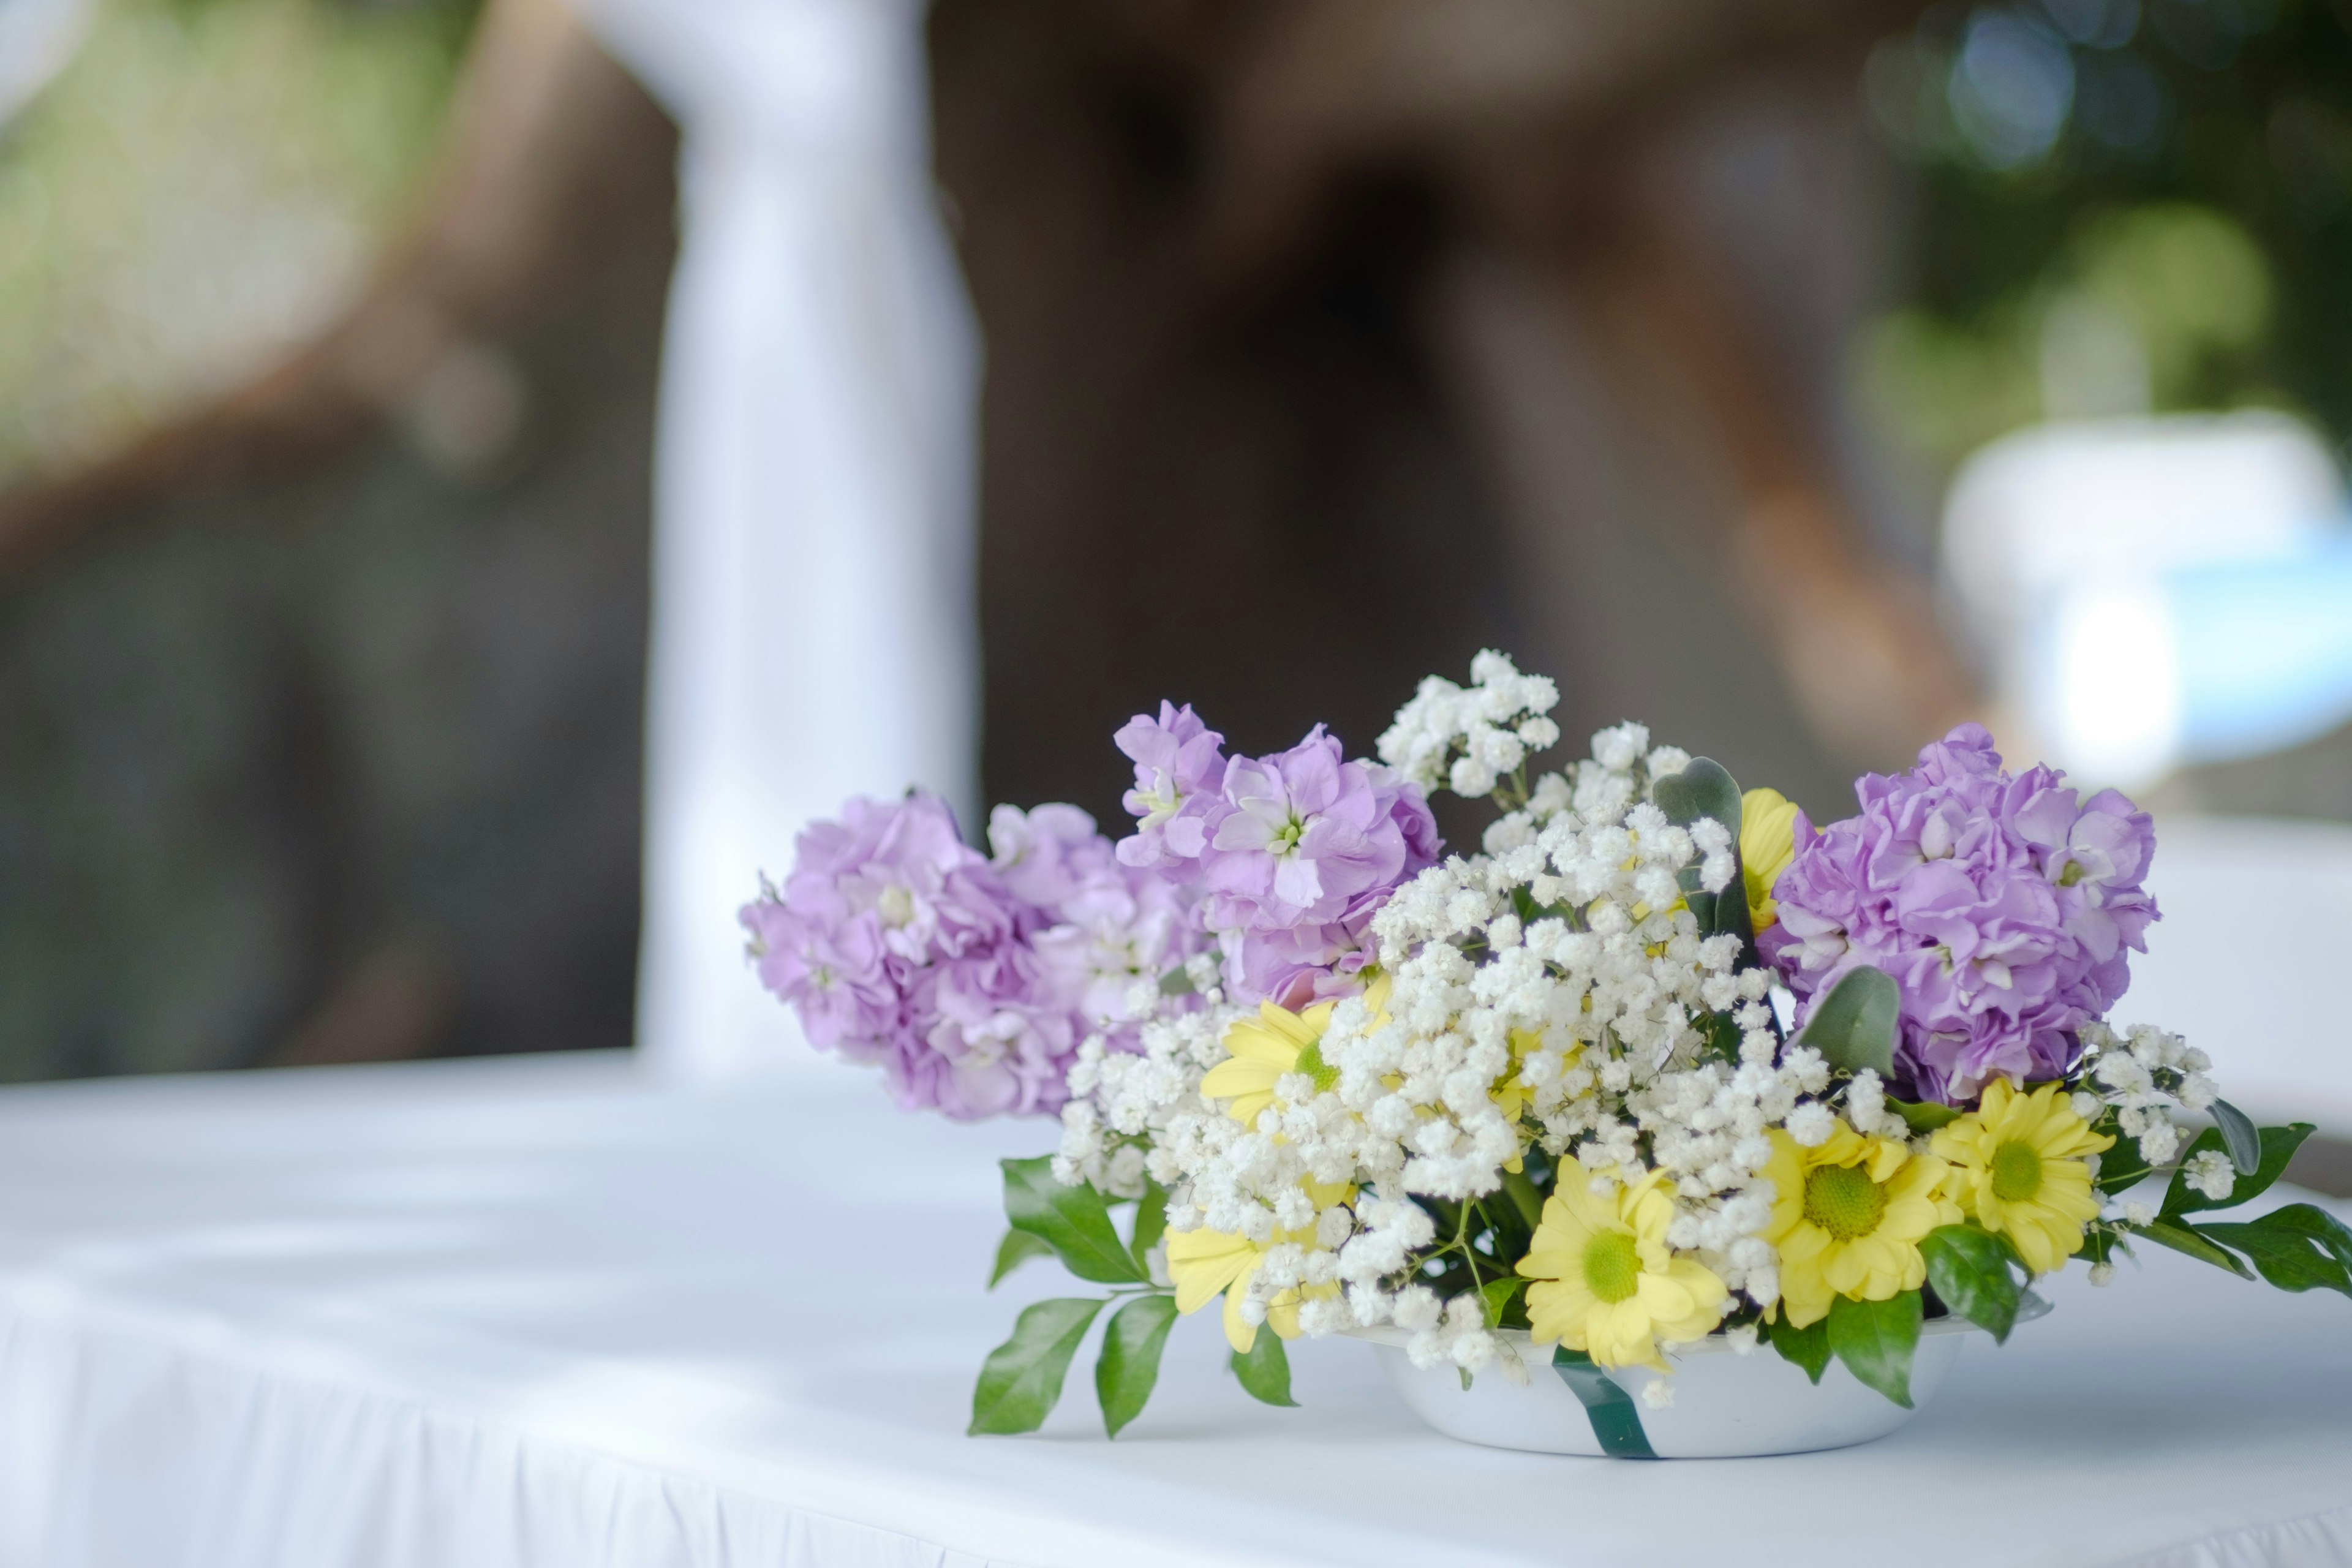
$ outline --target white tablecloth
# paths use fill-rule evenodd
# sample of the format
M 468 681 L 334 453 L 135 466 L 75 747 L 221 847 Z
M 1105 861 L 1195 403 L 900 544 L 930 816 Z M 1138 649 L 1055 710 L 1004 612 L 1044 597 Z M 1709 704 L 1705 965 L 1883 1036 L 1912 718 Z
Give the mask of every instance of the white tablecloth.
M 2165 819 L 2148 884 L 2164 915 L 2147 934 L 2148 952 L 2133 962 L 2133 984 L 2115 1011 L 2117 1023 L 2159 1023 L 2210 1052 L 2224 1095 L 2260 1120 L 2310 1120 L 2336 1139 L 2352 1141 L 2352 1033 L 2344 1006 L 2346 963 L 2338 921 L 2315 911 L 2352 910 L 2352 826 L 2320 823 L 2218 818 Z
M 0 1092 L 0 1563 L 8 1568 L 340 1568 L 964 1565 L 1498 1564 L 2161 1564 L 2352 1563 L 2352 1302 L 2328 1293 L 2285 1297 L 2162 1253 L 2100 1293 L 2073 1277 L 2005 1352 L 1973 1342 L 1942 1396 L 1894 1438 L 1846 1452 L 1764 1460 L 1646 1464 L 1525 1456 L 1457 1445 L 1414 1426 L 1353 1342 L 1297 1349 L 1297 1412 L 1257 1406 L 1223 1374 L 1214 1323 L 1181 1323 L 1153 1407 L 1116 1444 L 1101 1438 L 1084 1358 L 1047 1432 L 1027 1439 L 963 1437 L 972 1372 L 1026 1299 L 1082 1289 L 1034 1262 L 994 1297 L 980 1287 L 1000 1231 L 992 1157 L 1047 1145 L 1043 1123 L 962 1129 L 898 1116 L 856 1072 L 752 1091 L 652 1091 L 618 1058 L 343 1069 L 22 1089 Z

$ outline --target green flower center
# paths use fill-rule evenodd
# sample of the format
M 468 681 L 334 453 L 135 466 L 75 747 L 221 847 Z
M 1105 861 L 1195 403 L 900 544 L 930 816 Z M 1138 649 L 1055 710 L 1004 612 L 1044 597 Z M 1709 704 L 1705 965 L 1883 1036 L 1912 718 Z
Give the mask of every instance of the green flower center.
M 2028 1202 L 2037 1194 L 2044 1178 L 2043 1159 L 2037 1150 L 2022 1141 L 2012 1140 L 2000 1142 L 1993 1152 L 1990 1163 L 1992 1194 L 2004 1203 Z
M 1276 858 L 1286 857 L 1294 851 L 1303 838 L 1305 824 L 1295 816 L 1288 818 L 1283 826 L 1273 835 L 1268 847 L 1270 853 Z
M 1837 1240 L 1850 1241 L 1870 1235 L 1878 1226 L 1887 1205 L 1885 1190 L 1858 1167 L 1830 1165 L 1818 1167 L 1807 1175 L 1803 1208 L 1804 1216 Z
M 2080 861 L 2069 860 L 2061 872 L 2057 885 L 2063 888 L 2071 888 L 2078 884 L 2085 875 L 2085 868 Z
M 1300 1053 L 1295 1064 L 1295 1070 L 1311 1078 L 1317 1094 L 1328 1092 L 1339 1083 L 1339 1070 L 1327 1064 L 1319 1050 L 1319 1038 L 1307 1046 Z
M 1641 1269 L 1634 1237 L 1618 1231 L 1599 1233 L 1588 1243 L 1583 1255 L 1583 1271 L 1588 1287 L 1601 1300 L 1613 1305 L 1633 1296 L 1638 1289 Z

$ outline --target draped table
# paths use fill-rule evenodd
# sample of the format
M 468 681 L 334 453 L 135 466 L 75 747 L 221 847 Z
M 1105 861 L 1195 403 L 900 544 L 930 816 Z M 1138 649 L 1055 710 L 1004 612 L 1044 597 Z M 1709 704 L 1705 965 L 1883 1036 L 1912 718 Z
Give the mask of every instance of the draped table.
M 2102 1292 L 2075 1272 L 2050 1289 L 2058 1309 L 2000 1350 L 1973 1339 L 1941 1396 L 1898 1435 L 1852 1451 L 1758 1460 L 1648 1464 L 1526 1455 L 1461 1446 L 1418 1426 L 1384 1386 L 1367 1347 L 1339 1339 L 1295 1347 L 1297 1411 L 1258 1406 L 1226 1375 L 1213 1313 L 1179 1325 L 1152 1407 L 1114 1444 L 1102 1438 L 1085 1353 L 1046 1431 L 1034 1438 L 965 1438 L 971 1375 L 1025 1300 L 1087 1289 L 1038 1261 L 990 1294 L 982 1288 L 1001 1227 L 993 1158 L 1050 1147 L 1050 1123 L 958 1127 L 894 1112 L 872 1079 L 845 1068 L 732 1090 L 656 1089 L 618 1055 L 40 1086 L 0 1091 L 0 1564 L 7 1568 L 383 1568 L 938 1565 L 1452 1564 L 2245 1564 L 2352 1563 L 2352 1302 L 2327 1292 L 2286 1297 L 2158 1250 Z

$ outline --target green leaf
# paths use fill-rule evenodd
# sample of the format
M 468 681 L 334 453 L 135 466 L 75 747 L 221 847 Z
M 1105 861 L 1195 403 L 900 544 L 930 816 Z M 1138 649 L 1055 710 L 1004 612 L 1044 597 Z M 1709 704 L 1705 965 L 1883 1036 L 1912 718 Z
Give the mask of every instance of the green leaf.
M 1910 1289 L 1884 1301 L 1859 1301 L 1840 1296 L 1833 1300 L 1827 1321 L 1831 1348 L 1856 1378 L 1906 1409 L 1914 1407 L 1908 1385 L 1913 1358 L 1925 1313 L 1920 1291 Z
M 2312 1124 L 2298 1122 L 2289 1126 L 2261 1129 L 2258 1133 L 2260 1156 L 2251 1174 L 2241 1170 L 2228 1197 L 2219 1200 L 2210 1199 L 2189 1184 L 2185 1170 L 2176 1170 L 2166 1194 L 2161 1212 L 2164 1217 L 2236 1206 L 2263 1193 L 2280 1178 L 2297 1151 L 2315 1130 Z M 2202 1130 L 2183 1154 L 2183 1161 L 2207 1151 L 2226 1149 L 2226 1132 L 2220 1127 Z
M 1054 1179 L 1048 1156 L 1030 1160 L 1003 1160 L 1005 1211 L 1013 1226 L 1047 1242 L 1067 1268 L 1085 1280 L 1107 1283 L 1149 1283 L 1149 1275 L 1118 1237 L 1101 1194 L 1088 1184 L 1067 1186 Z
M 1109 1320 L 1096 1370 L 1097 1389 L 1108 1435 L 1113 1438 L 1141 1412 L 1155 1386 L 1164 1343 L 1178 1314 L 1172 1295 L 1152 1294 L 1132 1298 Z
M 2099 1173 L 2096 1184 L 2101 1193 L 2111 1196 L 2133 1187 L 2152 1173 L 2153 1166 L 2143 1155 L 2137 1141 L 2121 1133 L 2111 1110 L 2094 1123 L 2094 1131 L 2114 1136 L 2116 1144 L 2099 1157 Z
M 1531 1231 L 1539 1225 L 1546 1195 L 1523 1171 L 1507 1171 L 1504 1175 L 1504 1190 L 1513 1206 Z
M 1919 1244 L 1929 1280 L 1939 1299 L 1954 1312 L 1992 1333 L 1997 1342 L 2004 1342 L 2015 1322 L 2019 1303 L 2019 1286 L 2011 1271 L 2010 1248 L 2001 1238 L 1975 1226 L 1955 1224 L 1931 1230 Z
M 1931 1132 L 1952 1122 L 1961 1114 L 1956 1108 L 1933 1102 L 1912 1102 L 1887 1097 L 1885 1104 L 1902 1117 L 1914 1133 Z
M 1714 760 L 1702 757 L 1692 760 L 1681 773 L 1654 779 L 1650 789 L 1654 801 L 1674 824 L 1686 827 L 1704 817 L 1712 817 L 1728 828 L 1734 848 L 1733 876 L 1719 894 L 1704 890 L 1697 864 L 1686 867 L 1676 875 L 1685 902 L 1704 934 L 1738 934 L 1745 947 L 1754 940 L 1736 849 L 1741 821 L 1740 791 L 1731 774 Z
M 1269 1326 L 1261 1326 L 1248 1352 L 1233 1352 L 1229 1362 L 1245 1391 L 1263 1403 L 1282 1407 L 1296 1407 L 1297 1403 L 1290 1395 L 1290 1373 L 1282 1340 Z
M 1053 1256 L 1054 1248 L 1041 1238 L 1028 1232 L 1017 1229 L 1009 1229 L 1002 1240 L 988 1283 L 991 1289 L 1023 1263 L 1034 1258 Z
M 1007 1435 L 1035 1431 L 1059 1399 L 1067 1368 L 1087 1331 L 1106 1302 L 1097 1300 L 1059 1299 L 1034 1303 L 1021 1313 L 1012 1337 L 988 1354 L 974 1391 L 972 1417 L 967 1435 Z
M 1160 978 L 1158 988 L 1160 995 L 1172 997 L 1192 994 L 1196 989 L 1186 968 L 1181 964 L 1166 972 Z
M 1503 1327 L 1504 1316 L 1516 1298 L 1532 1282 L 1526 1278 L 1507 1277 L 1491 1281 L 1480 1288 L 1486 1323 L 1489 1329 Z
M 1167 1190 L 1157 1183 L 1147 1180 L 1146 1191 L 1139 1202 L 1129 1252 L 1149 1278 L 1148 1254 L 1160 1240 L 1166 1229 L 1166 1214 L 1169 1196 Z
M 1851 1073 L 1868 1067 L 1883 1079 L 1891 1077 L 1899 994 L 1895 979 L 1882 971 L 1865 964 L 1853 969 L 1816 1003 L 1809 1021 L 1792 1043 L 1817 1048 L 1832 1068 Z
M 1823 1319 L 1803 1329 L 1796 1329 L 1784 1321 L 1764 1326 L 1767 1342 L 1786 1360 L 1804 1370 L 1812 1383 L 1818 1384 L 1832 1359 L 1827 1319 Z
M 2201 1234 L 2246 1254 L 2264 1279 L 2278 1289 L 2296 1292 L 2325 1287 L 2352 1297 L 2352 1231 L 2332 1215 L 2312 1205 L 2285 1205 L 2248 1223 L 2217 1222 L 2200 1227 Z
M 2253 1278 L 2252 1271 L 2233 1255 L 2216 1245 L 2193 1227 L 2158 1220 L 2144 1225 L 2126 1225 L 2125 1228 L 2155 1242 L 2249 1279 Z
M 1740 790 L 1730 773 L 1710 758 L 1694 758 L 1680 773 L 1654 779 L 1650 791 L 1654 801 L 1674 824 L 1686 827 L 1703 817 L 1711 816 L 1727 827 L 1736 840 L 1740 826 L 1742 809 Z
M 2252 1120 L 2228 1101 L 2216 1099 L 2211 1105 L 2210 1110 L 2235 1169 L 2242 1176 L 2255 1174 L 2263 1163 L 2263 1148 L 2260 1134 Z
M 1735 1018 L 1727 1013 L 1700 1012 L 1693 1021 L 1693 1026 L 1704 1037 L 1705 1044 L 1699 1047 L 1697 1054 L 1701 1060 L 1710 1058 L 1729 1064 L 1738 1063 L 1743 1033 Z

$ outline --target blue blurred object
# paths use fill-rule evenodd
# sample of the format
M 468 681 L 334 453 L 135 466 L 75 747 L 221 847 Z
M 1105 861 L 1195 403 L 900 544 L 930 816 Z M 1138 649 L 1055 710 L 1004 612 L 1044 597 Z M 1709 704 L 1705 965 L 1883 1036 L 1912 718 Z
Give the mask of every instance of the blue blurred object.
M 2257 754 L 2309 741 L 2352 718 L 2352 533 L 2315 538 L 2304 550 L 2274 558 L 2182 568 L 2162 577 L 2162 593 L 2172 630 L 2179 704 L 2178 755 L 2183 762 L 2210 762 Z

